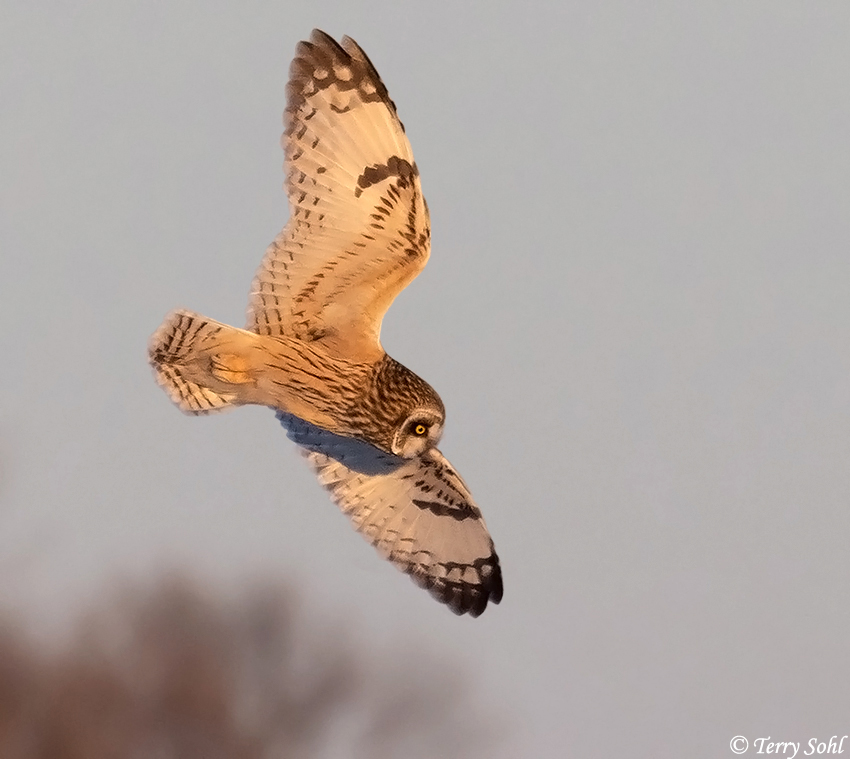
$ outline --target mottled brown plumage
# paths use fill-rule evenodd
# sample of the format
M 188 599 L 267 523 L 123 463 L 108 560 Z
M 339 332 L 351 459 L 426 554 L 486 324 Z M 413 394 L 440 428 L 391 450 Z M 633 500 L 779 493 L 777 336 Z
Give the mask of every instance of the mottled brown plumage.
M 247 403 L 270 406 L 302 449 L 336 502 L 379 551 L 456 612 L 477 615 L 502 596 L 501 571 L 489 534 L 465 484 L 435 447 L 442 433 L 446 413 L 438 395 L 426 382 L 386 354 L 380 344 L 380 322 L 395 297 L 423 269 L 430 252 L 430 223 L 416 165 L 394 105 L 366 54 L 348 37 L 341 44 L 315 30 L 309 42 L 299 43 L 290 71 L 283 137 L 290 219 L 267 251 L 253 283 L 246 330 L 231 327 L 187 311 L 172 312 L 150 340 L 149 356 L 159 382 L 179 408 L 196 415 Z

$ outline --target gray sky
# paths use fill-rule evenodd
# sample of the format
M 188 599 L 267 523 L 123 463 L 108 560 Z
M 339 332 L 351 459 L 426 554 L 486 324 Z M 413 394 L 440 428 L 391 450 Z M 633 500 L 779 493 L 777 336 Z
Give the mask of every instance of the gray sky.
M 336 615 L 376 646 L 407 635 L 468 671 L 472 685 L 511 731 L 503 756 L 726 757 L 732 736 L 804 742 L 849 733 L 850 521 L 850 6 L 846 2 L 532 3 L 499 8 L 489 3 L 5 3 L 0 11 L 0 346 L 4 360 L 0 414 L 0 605 L 57 625 L 117 577 L 145 577 L 178 566 L 229 587 L 267 574 L 297 582 L 316 607 Z M 392 308 L 382 330 L 385 348 L 438 389 L 449 412 L 442 448 L 470 485 L 497 543 L 505 574 L 505 601 L 477 620 L 456 618 L 377 557 L 330 503 L 268 410 L 252 408 L 210 418 L 184 418 L 154 384 L 145 360 L 146 340 L 168 310 L 181 305 L 241 325 L 251 279 L 265 247 L 287 219 L 278 137 L 289 59 L 313 27 L 353 36 L 373 59 L 399 109 L 416 155 L 432 216 L 433 250 L 429 266 Z

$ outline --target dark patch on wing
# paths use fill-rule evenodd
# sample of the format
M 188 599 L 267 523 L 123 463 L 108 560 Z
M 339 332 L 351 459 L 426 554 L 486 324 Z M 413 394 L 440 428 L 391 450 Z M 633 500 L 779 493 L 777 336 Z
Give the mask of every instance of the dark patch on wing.
M 365 168 L 358 178 L 355 190 L 355 197 L 359 197 L 365 189 L 381 182 L 390 177 L 397 177 L 399 181 L 399 187 L 407 188 L 419 174 L 417 166 L 398 156 L 393 155 L 389 158 L 385 164 L 376 164 Z
M 462 521 L 472 518 L 480 518 L 480 511 L 474 506 L 465 501 L 456 504 L 442 501 L 427 501 L 413 498 L 412 503 L 422 510 L 427 510 L 437 516 L 450 516 L 457 521 Z

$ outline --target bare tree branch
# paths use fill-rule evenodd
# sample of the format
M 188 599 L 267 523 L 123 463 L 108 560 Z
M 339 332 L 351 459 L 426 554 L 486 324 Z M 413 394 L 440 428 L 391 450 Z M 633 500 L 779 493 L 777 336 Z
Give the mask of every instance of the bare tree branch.
M 57 655 L 38 653 L 24 632 L 0 625 L 0 755 L 6 759 L 303 759 L 322 756 L 391 757 L 468 757 L 482 754 L 490 725 L 469 697 L 461 677 L 439 660 L 411 663 L 402 651 L 376 654 L 356 650 L 341 627 L 318 624 L 298 608 L 292 593 L 268 587 L 227 605 L 184 581 L 170 581 L 147 594 L 129 593 L 100 605 L 82 620 L 73 642 Z

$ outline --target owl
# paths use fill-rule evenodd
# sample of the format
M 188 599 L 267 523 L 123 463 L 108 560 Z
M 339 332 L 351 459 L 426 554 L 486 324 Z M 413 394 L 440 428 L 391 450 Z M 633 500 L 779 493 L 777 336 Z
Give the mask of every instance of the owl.
M 457 614 L 480 615 L 491 601 L 498 604 L 503 594 L 501 570 L 492 539 L 465 483 L 436 447 L 444 430 L 445 408 L 432 386 L 385 353 L 380 342 L 381 320 L 394 299 L 421 271 L 430 255 L 430 221 L 416 164 L 393 101 L 365 52 L 347 36 L 340 43 L 316 29 L 308 41 L 299 43 L 290 68 L 282 141 L 290 219 L 265 254 L 252 285 L 246 329 L 235 328 L 185 310 L 171 312 L 149 341 L 149 358 L 157 381 L 181 411 L 200 415 L 248 403 L 270 407 L 314 469 L 319 480 L 352 523 L 384 556 Z

